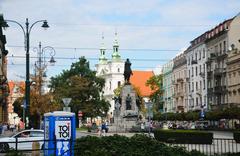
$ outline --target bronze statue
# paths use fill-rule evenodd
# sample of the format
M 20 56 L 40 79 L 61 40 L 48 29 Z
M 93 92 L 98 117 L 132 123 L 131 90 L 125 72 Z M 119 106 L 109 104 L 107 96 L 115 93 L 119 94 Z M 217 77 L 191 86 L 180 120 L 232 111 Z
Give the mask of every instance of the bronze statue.
M 123 73 L 125 81 L 126 84 L 130 84 L 129 79 L 130 81 L 130 76 L 133 74 L 131 68 L 131 64 L 129 60 L 128 58 L 125 63 L 124 70 L 124 75 Z
M 131 102 L 132 100 L 129 94 L 128 95 L 126 98 L 126 110 L 131 110 Z

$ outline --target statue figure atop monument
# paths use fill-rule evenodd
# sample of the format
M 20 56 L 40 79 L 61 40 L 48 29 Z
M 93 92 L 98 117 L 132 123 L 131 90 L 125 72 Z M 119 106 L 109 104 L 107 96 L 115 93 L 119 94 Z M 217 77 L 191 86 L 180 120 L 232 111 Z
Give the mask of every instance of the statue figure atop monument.
M 126 98 L 126 110 L 131 110 L 131 102 L 132 100 L 129 94 L 128 94 Z
M 124 75 L 123 73 L 125 81 L 126 84 L 130 84 L 129 80 L 130 82 L 130 76 L 133 74 L 131 68 L 131 64 L 128 58 L 127 59 L 125 63 L 124 70 Z

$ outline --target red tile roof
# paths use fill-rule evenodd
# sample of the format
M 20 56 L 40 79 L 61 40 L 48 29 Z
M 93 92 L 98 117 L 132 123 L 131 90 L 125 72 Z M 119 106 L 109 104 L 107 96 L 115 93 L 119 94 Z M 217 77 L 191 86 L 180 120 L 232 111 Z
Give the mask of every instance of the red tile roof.
M 13 90 L 15 86 L 17 86 L 21 88 L 24 88 L 20 90 L 23 95 L 24 92 L 25 82 L 22 81 L 18 82 L 12 81 L 10 81 L 8 82 L 10 94 L 13 94 Z
M 147 79 L 148 81 L 150 77 L 154 76 L 154 75 L 153 71 L 133 71 L 132 70 L 133 74 L 130 78 L 130 83 L 134 86 L 138 88 L 139 88 L 141 95 L 141 96 L 145 97 L 149 97 L 153 91 L 152 91 L 150 87 L 146 86 Z

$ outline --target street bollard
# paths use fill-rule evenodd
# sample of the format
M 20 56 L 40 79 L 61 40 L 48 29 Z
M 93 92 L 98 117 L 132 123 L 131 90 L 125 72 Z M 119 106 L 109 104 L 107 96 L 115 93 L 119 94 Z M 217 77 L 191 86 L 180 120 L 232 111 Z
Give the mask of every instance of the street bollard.
M 38 142 L 33 142 L 32 144 L 32 148 L 33 152 L 32 150 L 32 156 L 40 156 L 40 143 Z

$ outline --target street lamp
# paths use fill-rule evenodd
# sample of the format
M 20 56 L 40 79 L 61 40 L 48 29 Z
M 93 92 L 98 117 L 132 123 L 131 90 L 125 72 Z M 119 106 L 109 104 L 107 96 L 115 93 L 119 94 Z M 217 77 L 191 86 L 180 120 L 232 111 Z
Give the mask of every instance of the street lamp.
M 39 95 L 41 95 L 42 91 L 42 84 L 43 78 L 42 80 L 43 76 L 45 78 L 47 77 L 46 73 L 45 69 L 46 70 L 48 64 L 47 62 L 51 63 L 50 64 L 50 65 L 54 65 L 56 61 L 55 60 L 53 56 L 55 56 L 56 53 L 54 48 L 50 46 L 42 47 L 41 42 L 39 42 L 39 47 L 36 47 L 32 49 L 34 50 L 32 51 L 37 52 L 38 58 L 39 59 L 35 62 L 35 66 L 36 74 L 38 71 L 38 81 L 37 81 L 39 84 Z M 50 61 L 46 61 L 46 59 L 45 54 L 48 52 L 51 57 Z
M 43 22 L 42 26 L 43 28 L 47 28 L 49 27 L 47 21 L 45 20 L 39 20 L 35 22 L 31 25 L 29 25 L 28 18 L 26 18 L 25 27 L 16 21 L 12 20 L 5 20 L 2 24 L 1 22 L 1 26 L 5 28 L 9 27 L 8 23 L 6 22 L 11 22 L 16 24 L 20 26 L 24 34 L 24 42 L 26 53 L 26 74 L 25 89 L 25 93 L 26 111 L 26 115 L 23 120 L 24 120 L 24 124 L 26 121 L 26 118 L 28 118 L 28 114 L 30 110 L 30 91 L 29 70 L 29 55 L 30 35 L 32 29 L 34 25 L 40 22 Z M 25 124 L 25 128 L 29 127 L 28 126 L 28 122 L 27 124 Z

